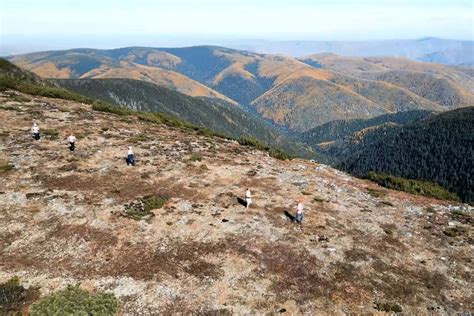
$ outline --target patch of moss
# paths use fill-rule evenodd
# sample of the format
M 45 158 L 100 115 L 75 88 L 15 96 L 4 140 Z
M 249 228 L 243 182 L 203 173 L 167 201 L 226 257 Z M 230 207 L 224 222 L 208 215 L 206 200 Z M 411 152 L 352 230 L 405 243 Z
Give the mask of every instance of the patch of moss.
M 137 135 L 132 136 L 129 140 L 129 142 L 135 144 L 151 140 L 152 138 L 148 135 L 142 133 Z
M 0 174 L 6 173 L 11 171 L 15 170 L 15 169 L 14 165 L 8 162 L 0 162 Z
M 446 236 L 456 238 L 454 237 L 459 237 L 465 235 L 468 231 L 468 229 L 464 227 L 456 226 L 452 227 L 449 227 L 442 232 L 446 235 Z
M 323 202 L 328 202 L 328 200 L 320 197 L 319 196 L 315 196 L 313 199 L 313 201 L 322 203 Z
M 198 162 L 202 161 L 202 155 L 198 154 L 192 154 L 189 159 L 189 161 L 193 162 L 200 161 Z
M 375 305 L 375 309 L 379 311 L 382 311 L 392 313 L 390 312 L 398 313 L 402 313 L 402 308 L 399 304 L 395 303 L 381 302 L 376 302 Z
M 42 315 L 116 315 L 119 310 L 119 306 L 118 301 L 113 294 L 103 293 L 90 293 L 82 289 L 77 285 L 73 286 L 69 285 L 66 289 L 52 294 L 42 299 L 31 307 L 31 316 Z
M 53 129 L 43 129 L 39 132 L 41 132 L 43 136 L 47 136 L 48 137 L 52 140 L 54 140 L 58 139 L 58 135 L 59 135 L 58 131 L 57 131 Z
M 139 220 L 152 218 L 155 214 L 151 210 L 162 208 L 168 199 L 167 197 L 163 196 L 147 196 L 132 202 L 125 205 L 125 210 L 120 214 L 124 217 L 139 221 Z
M 367 188 L 367 193 L 374 197 L 379 198 L 377 197 L 382 197 L 386 195 L 386 193 L 382 191 L 370 188 Z
M 474 224 L 474 219 L 472 214 L 466 211 L 460 211 L 456 210 L 451 213 L 451 217 L 455 220 L 456 220 L 464 224 L 468 224 L 470 225 Z

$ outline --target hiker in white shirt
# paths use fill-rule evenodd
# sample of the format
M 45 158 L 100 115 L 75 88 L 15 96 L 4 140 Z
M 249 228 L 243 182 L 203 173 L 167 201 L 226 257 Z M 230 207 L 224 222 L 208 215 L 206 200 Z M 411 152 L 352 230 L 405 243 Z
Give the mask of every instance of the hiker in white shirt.
M 301 200 L 299 200 L 297 206 L 295 207 L 296 211 L 295 221 L 300 225 L 304 217 L 304 208 L 303 201 Z
M 135 164 L 134 154 L 131 146 L 129 146 L 128 149 L 126 160 L 126 162 L 128 166 L 130 165 L 134 166 Z
M 251 195 L 251 193 L 248 187 L 245 195 L 246 204 L 246 208 L 249 208 L 250 204 L 252 204 Z
M 38 123 L 34 123 L 31 129 L 32 136 L 35 140 L 39 140 L 40 138 L 39 128 L 37 124 Z
M 68 135 L 67 141 L 69 142 L 69 147 L 70 151 L 74 152 L 75 148 L 76 137 L 71 133 L 69 137 Z

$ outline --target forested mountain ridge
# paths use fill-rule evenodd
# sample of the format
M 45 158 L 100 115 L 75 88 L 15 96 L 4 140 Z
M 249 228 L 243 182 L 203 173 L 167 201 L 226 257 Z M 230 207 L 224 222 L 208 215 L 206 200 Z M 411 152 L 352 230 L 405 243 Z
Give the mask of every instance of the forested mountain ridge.
M 319 143 L 332 141 L 343 138 L 363 129 L 375 126 L 389 122 L 404 125 L 421 119 L 431 114 L 433 112 L 425 111 L 408 111 L 391 114 L 387 114 L 364 120 L 362 119 L 336 120 L 324 124 L 300 134 L 297 138 L 298 139 L 314 148 L 316 148 Z
M 181 48 L 160 48 L 132 47 L 109 50 L 79 49 L 36 53 L 8 57 L 11 61 L 44 77 L 57 78 L 127 78 L 151 82 L 168 87 L 189 95 L 221 98 L 231 103 L 236 102 L 259 114 L 264 118 L 292 130 L 302 132 L 336 119 L 366 119 L 381 115 L 412 110 L 442 111 L 452 108 L 472 105 L 474 98 L 474 79 L 465 72 L 455 68 L 428 63 L 416 62 L 400 58 L 350 58 L 328 54 L 314 55 L 298 60 L 290 57 L 255 53 L 214 46 L 198 46 Z
M 405 178 L 429 181 L 437 183 L 458 195 L 463 201 L 470 202 L 474 200 L 474 107 L 468 107 L 431 115 L 422 120 L 403 126 L 391 126 L 378 128 L 362 136 L 354 135 L 327 145 L 324 151 L 328 154 L 337 152 L 342 160 L 339 167 L 357 176 L 365 176 L 371 171 L 393 175 Z

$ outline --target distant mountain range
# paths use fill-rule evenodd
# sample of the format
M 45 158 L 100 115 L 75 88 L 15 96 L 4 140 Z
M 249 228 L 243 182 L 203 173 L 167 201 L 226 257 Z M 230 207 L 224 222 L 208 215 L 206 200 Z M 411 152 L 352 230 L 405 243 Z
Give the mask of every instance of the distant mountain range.
M 412 40 L 383 40 L 361 41 L 256 41 L 246 41 L 235 43 L 229 43 L 229 47 L 251 51 L 258 53 L 275 54 L 283 54 L 295 57 L 300 57 L 317 53 L 333 53 L 346 56 L 365 57 L 381 56 L 385 57 L 390 56 L 406 58 L 418 61 L 437 63 L 451 65 L 474 65 L 474 41 L 465 41 L 445 39 L 430 37 Z
M 299 132 L 303 132 L 328 122 L 340 119 L 367 119 L 381 115 L 411 110 L 441 111 L 474 104 L 474 79 L 466 68 L 459 68 L 390 57 L 374 58 L 344 57 L 332 54 L 317 54 L 298 59 L 282 56 L 260 54 L 213 46 L 197 46 L 185 48 L 155 48 L 133 47 L 110 50 L 78 49 L 35 53 L 8 57 L 10 61 L 43 77 L 61 79 L 125 78 L 145 81 L 170 88 L 191 96 L 218 98 L 235 105 L 239 104 L 249 112 L 253 112 L 280 127 Z

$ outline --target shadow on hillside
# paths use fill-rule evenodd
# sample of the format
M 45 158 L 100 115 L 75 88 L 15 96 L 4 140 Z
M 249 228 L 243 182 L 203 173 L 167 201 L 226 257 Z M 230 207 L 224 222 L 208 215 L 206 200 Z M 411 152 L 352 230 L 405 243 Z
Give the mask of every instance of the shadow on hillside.
M 239 197 L 237 197 L 237 199 L 238 203 L 246 207 L 247 205 L 246 201 L 243 199 Z
M 295 216 L 292 215 L 287 211 L 285 209 L 284 213 L 287 218 L 288 219 L 293 222 L 295 221 Z

